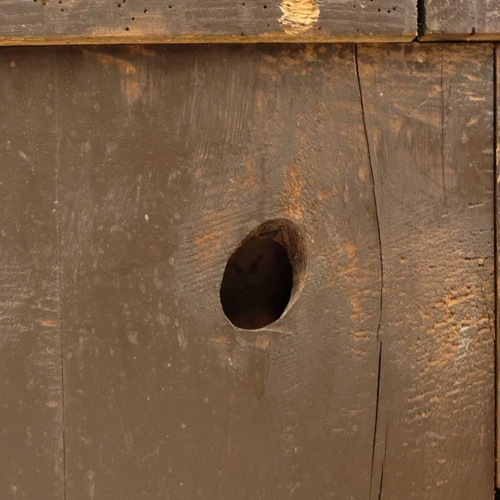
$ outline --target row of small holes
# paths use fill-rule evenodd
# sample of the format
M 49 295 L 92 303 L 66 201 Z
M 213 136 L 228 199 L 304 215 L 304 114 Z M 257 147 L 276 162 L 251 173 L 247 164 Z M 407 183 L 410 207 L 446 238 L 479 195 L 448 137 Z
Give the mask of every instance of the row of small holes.
M 122 2 L 117 4 L 118 9 L 119 8 L 124 4 L 126 3 L 126 0 L 122 0 Z M 47 0 L 41 0 L 41 4 L 44 6 L 48 5 L 47 4 Z M 169 9 L 173 9 L 173 5 L 169 3 L 168 7 Z M 397 7 L 393 6 L 395 7 L 392 7 L 392 11 L 396 11 Z M 263 5 L 263 9 L 267 9 L 267 5 Z M 144 13 L 148 13 L 148 9 L 144 9 Z M 62 4 L 62 0 L 59 0 L 58 4 Z M 380 12 L 383 10 L 380 8 L 378 8 L 378 12 Z M 38 3 L 38 0 L 33 0 L 34 3 Z M 241 5 L 244 6 L 246 5 L 244 1 Z M 391 13 L 391 9 L 386 12 Z M 354 3 L 353 8 L 357 7 Z M 370 0 L 371 3 L 375 0 Z M 65 9 L 61 9 L 62 12 Z M 134 20 L 136 19 L 131 19 Z
M 126 3 L 126 0 L 122 0 L 122 2 L 117 4 L 118 9 L 119 8 Z M 41 0 L 41 5 L 46 6 L 47 4 L 47 0 Z M 168 8 L 173 10 L 173 5 L 169 3 Z M 130 26 L 125 27 L 125 31 L 130 31 Z M 396 11 L 398 7 L 392 7 L 392 11 Z M 148 13 L 148 9 L 144 9 L 144 13 L 146 14 Z M 322 30 L 321 27 L 317 27 L 318 32 Z M 131 21 L 133 22 L 136 18 L 132 16 Z M 58 4 L 62 4 L 62 0 L 58 0 Z M 267 9 L 267 5 L 263 5 L 263 9 Z M 33 0 L 34 4 L 38 2 L 38 0 Z M 64 8 L 60 8 L 61 12 L 64 12 Z M 380 8 L 378 8 L 378 12 L 380 12 L 383 10 Z M 244 6 L 246 5 L 244 1 L 241 5 Z M 270 27 L 270 23 L 267 23 L 267 27 Z M 356 5 L 354 3 L 353 8 L 356 8 Z M 244 36 L 244 33 L 242 31 L 241 36 Z M 391 13 L 391 9 L 386 12 Z M 371 3 L 375 0 L 370 0 Z M 282 24 L 281 22 L 280 20 L 280 24 Z
M 40 2 L 42 6 L 46 6 L 47 4 L 47 0 L 41 0 L 41 2 Z M 57 2 L 61 5 L 63 2 L 64 1 L 60 0 Z M 60 8 L 60 11 L 63 12 L 64 12 L 64 8 Z M 38 0 L 33 0 L 34 3 L 38 3 Z
M 117 7 L 122 8 L 120 7 L 126 3 L 126 0 L 122 0 L 122 2 L 117 4 Z M 129 31 L 131 27 L 127 26 L 125 27 L 125 31 Z M 148 13 L 148 9 L 147 8 L 143 10 L 144 14 L 146 14 Z M 131 20 L 133 23 L 136 19 L 136 17 L 132 17 Z M 170 9 L 174 7 L 171 5 L 168 6 L 169 10 Z
M 392 12 L 390 8 L 387 12 L 390 13 L 397 10 L 397 7 L 396 6 L 392 6 Z M 382 10 L 382 8 L 377 8 L 378 12 L 381 12 Z M 353 4 L 353 7 L 354 9 L 358 6 L 355 4 Z M 370 2 L 372 2 L 375 0 L 370 0 Z

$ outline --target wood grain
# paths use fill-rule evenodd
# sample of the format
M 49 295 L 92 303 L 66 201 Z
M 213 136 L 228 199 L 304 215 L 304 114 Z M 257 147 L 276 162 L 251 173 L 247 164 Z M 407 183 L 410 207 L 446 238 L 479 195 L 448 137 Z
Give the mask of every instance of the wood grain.
M 417 29 L 417 13 L 415 0 L 355 0 L 349 3 L 342 0 L 285 0 L 279 1 L 203 0 L 114 0 L 0 0 L 0 45 L 98 44 L 127 43 L 175 43 L 329 41 L 366 40 L 389 41 L 409 41 L 415 38 Z
M 491 500 L 494 478 L 494 57 L 491 45 L 444 44 L 392 45 L 286 45 L 73 47 L 2 49 L 0 70 L 3 100 L 9 112 L 0 116 L 2 251 L 2 372 L 0 417 L 3 423 L 1 498 L 132 500 L 143 498 L 244 500 L 294 498 Z M 223 314 L 218 293 L 227 260 L 245 236 L 266 220 L 288 218 L 299 227 L 307 248 L 303 281 L 285 315 L 264 330 L 236 330 Z M 64 362 L 64 419 L 60 359 Z
M 500 40 L 500 6 L 496 0 L 424 0 L 421 5 L 423 24 L 422 40 Z
M 0 54 L 0 97 L 3 111 L 0 115 L 0 389 L 0 499 L 15 499 L 63 500 L 63 419 L 61 369 L 61 347 L 59 286 L 57 178 L 59 166 L 57 159 L 59 131 L 54 111 L 58 95 L 52 73 L 56 61 L 45 53 L 38 52 L 36 68 L 30 54 L 4 50 Z
M 373 192 L 352 46 L 246 46 L 90 49 L 57 52 L 63 139 L 60 154 L 67 166 L 61 177 L 63 221 L 63 301 L 65 350 L 68 499 L 134 500 L 138 498 L 217 499 L 368 497 L 373 446 L 379 352 L 377 334 L 380 311 L 380 251 Z M 305 282 L 292 308 L 281 320 L 260 331 L 236 330 L 224 316 L 218 294 L 227 260 L 243 238 L 263 221 L 284 217 L 298 224 L 309 249 Z
M 372 499 L 420 498 L 433 499 L 491 499 L 493 493 L 494 461 L 494 324 L 493 189 L 494 185 L 493 122 L 493 48 L 489 45 L 432 45 L 391 46 L 384 49 L 376 46 L 359 47 L 359 61 L 363 98 L 379 212 L 383 262 L 383 301 L 380 337 L 382 344 L 379 405 L 374 467 L 378 483 Z

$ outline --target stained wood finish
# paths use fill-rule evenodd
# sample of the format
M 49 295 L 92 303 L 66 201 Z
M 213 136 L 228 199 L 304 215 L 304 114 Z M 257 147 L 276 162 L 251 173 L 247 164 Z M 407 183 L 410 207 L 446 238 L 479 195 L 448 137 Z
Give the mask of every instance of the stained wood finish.
M 500 4 L 495 0 L 422 0 L 421 5 L 423 24 L 423 40 L 500 40 Z
M 202 0 L 114 0 L 0 0 L 0 45 L 132 43 L 173 43 L 286 41 L 344 41 L 348 40 L 409 41 L 417 35 L 417 10 L 415 0 L 355 0 L 351 2 L 340 0 L 284 0 L 280 1 Z
M 141 498 L 197 498 L 240 499 L 333 496 L 367 498 L 369 492 L 377 382 L 380 269 L 377 221 L 352 46 L 266 47 L 242 47 L 91 50 L 60 52 L 57 67 L 61 92 L 62 157 L 67 167 L 61 177 L 63 211 L 63 306 L 66 367 L 66 423 L 68 498 L 134 499 Z M 227 259 L 245 236 L 265 220 L 285 217 L 299 225 L 309 248 L 303 293 L 281 321 L 259 332 L 236 330 L 224 316 L 218 294 Z
M 493 48 L 488 45 L 407 45 L 386 47 L 360 47 L 359 54 L 363 98 L 376 190 L 381 234 L 383 266 L 383 297 L 380 336 L 382 345 L 379 406 L 374 464 L 380 487 L 371 498 L 490 499 L 493 491 L 494 439 L 494 364 L 493 153 Z
M 54 111 L 59 94 L 51 74 L 58 61 L 46 53 L 38 53 L 36 69 L 33 64 L 33 55 L 26 53 L 1 51 L 0 56 L 0 99 L 3 111 L 0 115 L 0 393 L 0 499 L 15 499 L 63 500 L 63 416 L 61 382 L 61 346 L 59 294 L 58 226 L 58 149 L 60 133 Z
M 8 235 L 2 257 L 5 283 L 23 294 L 4 314 L 2 404 L 9 438 L 1 474 L 24 473 L 13 486 L 26 487 L 25 498 L 63 498 L 60 330 L 63 337 L 66 498 L 73 500 L 195 499 L 252 499 L 310 498 L 491 500 L 494 479 L 493 138 L 493 48 L 488 45 L 419 45 L 359 46 L 335 45 L 297 45 L 2 49 L 0 70 L 8 113 L 1 116 L 3 177 L 2 228 Z M 306 272 L 294 303 L 279 321 L 260 331 L 236 330 L 223 315 L 218 292 L 228 258 L 248 233 L 268 219 L 288 218 L 300 228 L 306 245 Z M 5 498 L 22 498 L 8 480 Z M 12 291 L 2 286 L 2 301 L 12 301 Z M 32 447 L 26 444 L 27 426 L 33 425 Z M 32 406 L 20 406 L 27 393 L 34 395 Z

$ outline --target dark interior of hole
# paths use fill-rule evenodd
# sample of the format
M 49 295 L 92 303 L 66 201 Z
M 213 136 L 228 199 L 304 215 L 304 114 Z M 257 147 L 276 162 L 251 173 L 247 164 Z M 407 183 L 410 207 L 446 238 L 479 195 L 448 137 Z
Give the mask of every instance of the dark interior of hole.
M 255 329 L 262 328 L 277 320 L 283 313 L 290 299 L 293 285 L 293 269 L 286 249 L 278 243 L 268 238 L 256 237 L 249 240 L 239 247 L 230 258 L 225 269 L 220 292 L 221 301 L 224 312 L 228 318 L 235 326 L 246 329 Z

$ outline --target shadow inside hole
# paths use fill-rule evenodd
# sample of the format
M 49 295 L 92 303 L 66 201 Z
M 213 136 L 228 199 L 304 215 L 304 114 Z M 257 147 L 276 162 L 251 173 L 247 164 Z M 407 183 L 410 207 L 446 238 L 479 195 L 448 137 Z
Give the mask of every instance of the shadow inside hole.
M 269 237 L 256 236 L 248 239 L 234 252 L 228 261 L 224 273 L 220 293 L 222 307 L 224 312 L 233 325 L 243 329 L 255 330 L 266 326 L 279 319 L 285 310 L 291 298 L 294 280 L 293 268 L 287 251 L 284 246 Z

